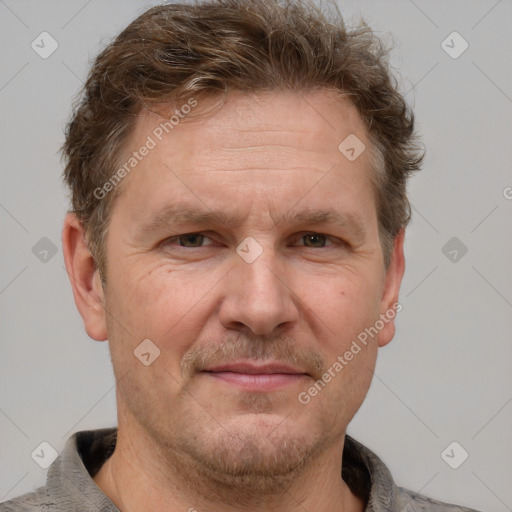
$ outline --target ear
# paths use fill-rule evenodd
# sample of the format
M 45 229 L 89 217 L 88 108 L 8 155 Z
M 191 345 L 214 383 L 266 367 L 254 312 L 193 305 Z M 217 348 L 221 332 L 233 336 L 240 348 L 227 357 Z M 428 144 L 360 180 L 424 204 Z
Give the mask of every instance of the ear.
M 104 292 L 99 273 L 93 258 L 86 244 L 84 228 L 75 214 L 69 212 L 65 217 L 62 235 L 62 244 L 66 269 L 70 280 L 76 306 L 83 320 L 85 329 L 88 335 L 95 340 L 104 342 L 107 338 L 106 317 L 104 307 Z
M 384 327 L 379 331 L 378 338 L 378 346 L 382 347 L 388 344 L 393 338 L 395 334 L 395 317 L 402 308 L 398 301 L 400 288 L 405 269 L 405 261 L 403 248 L 405 233 L 404 227 L 394 239 L 394 246 L 388 268 L 386 271 L 383 281 L 382 295 L 380 307 L 380 318 L 384 323 Z

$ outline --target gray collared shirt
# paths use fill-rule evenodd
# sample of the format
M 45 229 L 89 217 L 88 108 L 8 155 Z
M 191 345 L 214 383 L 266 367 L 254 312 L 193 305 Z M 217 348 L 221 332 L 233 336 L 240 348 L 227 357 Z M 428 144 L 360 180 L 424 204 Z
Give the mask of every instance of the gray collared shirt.
M 107 496 L 101 491 L 92 478 L 114 451 L 117 435 L 117 428 L 76 432 L 69 439 L 60 454 L 49 468 L 45 485 L 32 492 L 0 504 L 0 512 L 119 512 L 119 510 Z M 342 476 L 352 491 L 368 503 L 364 512 L 476 512 L 475 510 L 436 501 L 396 486 L 387 467 L 374 453 L 350 437 L 346 436 L 343 457 Z

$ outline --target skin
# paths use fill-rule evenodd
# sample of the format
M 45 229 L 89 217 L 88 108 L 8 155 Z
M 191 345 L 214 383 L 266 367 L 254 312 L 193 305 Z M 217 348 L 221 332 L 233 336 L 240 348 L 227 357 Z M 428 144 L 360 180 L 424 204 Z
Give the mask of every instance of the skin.
M 386 270 L 379 238 L 375 200 L 370 183 L 370 143 L 363 123 L 353 105 L 325 90 L 300 94 L 292 91 L 250 95 L 230 94 L 222 108 L 207 116 L 185 119 L 163 138 L 124 180 L 113 208 L 106 244 L 106 284 L 103 289 L 95 263 L 85 244 L 82 226 L 73 214 L 66 215 L 62 242 L 75 300 L 90 338 L 100 341 L 108 339 L 117 383 L 118 439 L 115 452 L 93 479 L 123 512 L 150 510 L 245 511 L 363 510 L 364 505 L 340 478 L 341 458 L 346 428 L 365 398 L 374 370 L 378 349 L 393 339 L 395 328 L 392 320 L 305 406 L 297 397 L 309 389 L 361 333 L 397 302 L 404 270 L 403 231 L 396 237 L 390 265 Z M 275 361 L 292 365 L 301 375 L 284 377 L 285 383 L 270 389 L 265 376 L 247 386 L 201 370 L 236 361 L 262 364 Z M 238 218 L 238 223 L 167 223 L 152 231 L 142 228 L 160 208 L 180 202 L 195 210 L 218 210 Z M 366 234 L 331 223 L 297 222 L 300 211 L 329 208 L 359 216 Z M 127 157 L 141 146 L 163 118 L 143 110 L 124 149 Z M 340 153 L 337 146 L 350 134 L 355 134 L 368 148 L 352 163 Z M 137 346 L 148 337 L 160 349 L 160 356 L 147 367 L 133 354 Z M 263 251 L 251 264 L 242 259 L 235 249 L 248 237 L 254 237 Z M 177 237 L 189 233 L 202 233 L 204 237 Z M 214 100 L 201 100 L 198 110 Z

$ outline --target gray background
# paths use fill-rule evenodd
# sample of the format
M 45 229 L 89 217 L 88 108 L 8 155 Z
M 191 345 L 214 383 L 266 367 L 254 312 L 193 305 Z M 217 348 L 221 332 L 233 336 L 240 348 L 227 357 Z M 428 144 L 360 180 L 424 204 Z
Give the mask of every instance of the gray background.
M 512 417 L 511 329 L 512 325 L 512 199 L 512 141 L 511 1 L 339 1 L 349 25 L 363 16 L 387 41 L 391 32 L 396 47 L 391 59 L 400 76 L 400 87 L 414 108 L 427 151 L 424 170 L 413 179 L 409 187 L 414 213 L 406 238 L 407 267 L 401 294 L 403 310 L 398 316 L 396 339 L 380 352 L 376 375 L 367 399 L 348 431 L 384 458 L 399 484 L 437 498 L 488 511 L 512 510 L 512 444 L 510 440 Z M 1 170 L 0 217 L 2 231 L 0 293 L 2 354 L 0 360 L 0 502 L 43 484 L 46 472 L 31 459 L 31 452 L 44 440 L 60 451 L 67 437 L 74 431 L 116 425 L 114 385 L 106 344 L 89 340 L 75 308 L 61 253 L 60 233 L 68 199 L 60 178 L 62 168 L 57 154 L 72 99 L 83 81 L 90 61 L 113 35 L 153 3 L 133 0 L 51 1 L 0 0 L 0 39 L 2 51 L 0 74 L 0 166 Z M 469 457 L 457 470 L 447 466 L 440 453 L 455 440 L 469 453 Z M 48 59 L 42 59 L 30 46 L 42 31 L 48 31 L 60 46 Z M 450 58 L 440 43 L 455 30 L 470 44 L 457 59 Z M 50 239 L 59 251 L 44 263 L 31 250 L 42 237 Z M 467 247 L 468 252 L 453 263 L 441 250 L 453 236 Z M 448 42 L 458 50 L 460 41 Z

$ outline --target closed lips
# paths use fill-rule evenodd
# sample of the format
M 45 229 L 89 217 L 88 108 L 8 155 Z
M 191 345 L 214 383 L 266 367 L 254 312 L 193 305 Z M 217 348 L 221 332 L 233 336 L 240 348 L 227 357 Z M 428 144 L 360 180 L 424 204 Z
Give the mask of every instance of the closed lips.
M 262 365 L 257 365 L 246 363 L 232 363 L 230 364 L 225 364 L 207 368 L 203 371 L 212 373 L 229 372 L 247 374 L 252 374 L 256 375 L 261 374 L 286 374 L 295 375 L 299 374 L 307 375 L 307 373 L 302 371 L 303 370 L 296 369 L 290 366 L 277 363 Z

